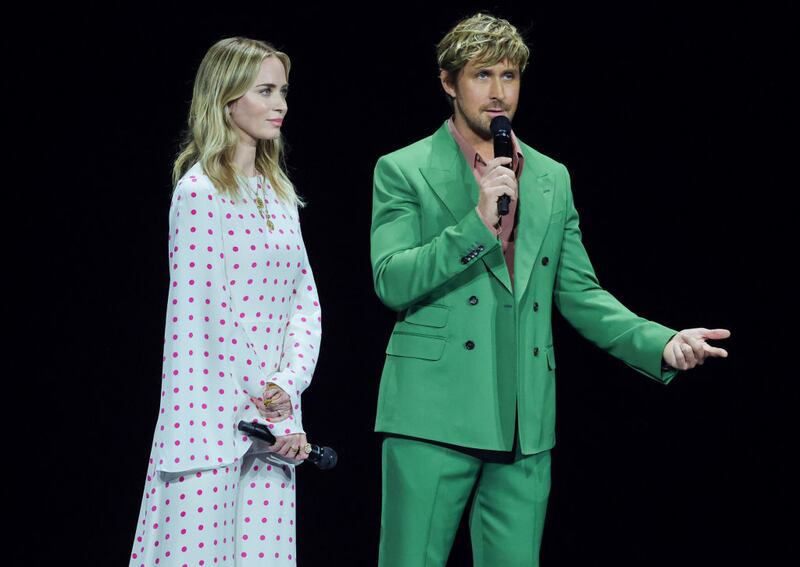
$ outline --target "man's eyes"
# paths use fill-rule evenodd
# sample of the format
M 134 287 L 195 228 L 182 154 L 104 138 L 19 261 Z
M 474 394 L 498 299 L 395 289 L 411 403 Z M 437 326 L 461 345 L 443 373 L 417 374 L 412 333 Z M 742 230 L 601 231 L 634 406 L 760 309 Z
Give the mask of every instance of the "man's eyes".
M 490 77 L 491 73 L 487 71 L 479 71 L 475 76 L 480 79 L 484 79 Z M 507 80 L 514 80 L 516 76 L 514 72 L 506 72 L 502 74 L 503 78 Z

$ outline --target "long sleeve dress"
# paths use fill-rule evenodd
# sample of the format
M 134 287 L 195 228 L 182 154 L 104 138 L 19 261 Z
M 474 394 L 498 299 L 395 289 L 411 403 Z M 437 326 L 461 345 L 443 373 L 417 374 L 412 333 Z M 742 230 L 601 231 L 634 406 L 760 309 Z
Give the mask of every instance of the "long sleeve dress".
M 266 183 L 267 209 L 275 228 L 270 230 L 247 191 L 232 198 L 218 193 L 197 163 L 178 182 L 171 201 L 169 246 L 170 282 L 165 331 L 161 401 L 130 565 L 244 565 L 270 558 L 278 565 L 295 561 L 294 512 L 294 466 L 235 428 L 240 420 L 264 422 L 277 435 L 303 432 L 301 394 L 310 384 L 318 356 L 321 334 L 321 312 L 316 288 L 301 233 L 297 208 L 280 201 L 271 186 Z M 274 382 L 291 396 L 293 416 L 272 424 L 261 417 L 251 399 L 261 396 L 268 382 Z M 254 192 L 258 186 L 258 178 L 247 180 Z

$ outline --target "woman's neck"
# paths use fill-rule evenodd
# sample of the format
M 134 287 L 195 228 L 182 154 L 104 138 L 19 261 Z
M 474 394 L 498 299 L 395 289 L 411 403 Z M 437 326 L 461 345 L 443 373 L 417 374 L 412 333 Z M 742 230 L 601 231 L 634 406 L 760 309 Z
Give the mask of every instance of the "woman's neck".
M 234 158 L 234 163 L 238 170 L 247 177 L 253 177 L 257 175 L 255 165 L 256 145 L 244 142 L 240 142 L 237 146 Z

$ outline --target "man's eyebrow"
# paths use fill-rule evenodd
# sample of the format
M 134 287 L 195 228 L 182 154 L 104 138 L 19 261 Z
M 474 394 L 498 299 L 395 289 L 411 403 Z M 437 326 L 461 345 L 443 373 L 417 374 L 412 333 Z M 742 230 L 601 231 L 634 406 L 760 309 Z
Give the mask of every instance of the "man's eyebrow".
M 481 67 L 476 67 L 474 72 L 494 72 L 492 68 L 493 66 L 488 65 Z M 510 72 L 517 73 L 518 69 L 515 67 L 506 67 L 508 68 L 498 70 L 499 73 L 506 73 Z

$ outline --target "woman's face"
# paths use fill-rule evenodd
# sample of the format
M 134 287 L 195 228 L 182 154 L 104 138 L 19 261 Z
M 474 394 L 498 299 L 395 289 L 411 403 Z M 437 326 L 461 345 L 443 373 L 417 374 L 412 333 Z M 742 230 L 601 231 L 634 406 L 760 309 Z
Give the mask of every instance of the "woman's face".
M 269 56 L 263 60 L 258 74 L 254 82 L 245 94 L 229 104 L 229 110 L 232 126 L 239 135 L 241 142 L 250 145 L 255 145 L 258 140 L 275 139 L 280 135 L 280 128 L 287 110 L 286 97 L 288 89 L 285 70 L 282 63 L 277 57 Z

